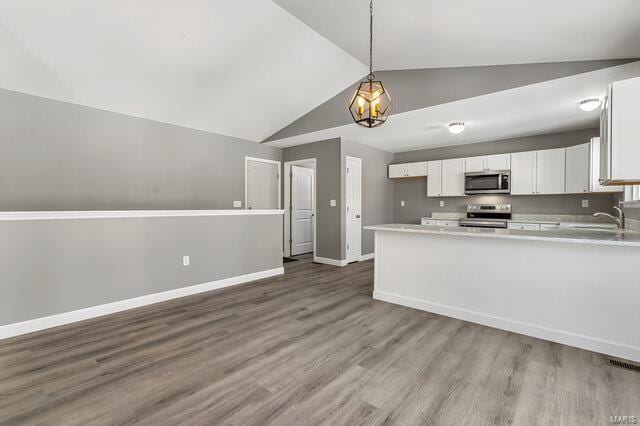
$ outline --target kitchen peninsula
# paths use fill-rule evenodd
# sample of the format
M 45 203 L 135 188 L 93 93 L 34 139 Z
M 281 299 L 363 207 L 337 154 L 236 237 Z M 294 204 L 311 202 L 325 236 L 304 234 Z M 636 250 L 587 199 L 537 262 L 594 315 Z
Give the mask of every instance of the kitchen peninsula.
M 588 231 L 568 230 L 532 231 L 390 224 L 364 227 L 375 232 L 375 261 L 374 298 L 414 308 L 640 362 L 640 311 L 637 304 L 640 299 L 640 234 L 632 231 Z

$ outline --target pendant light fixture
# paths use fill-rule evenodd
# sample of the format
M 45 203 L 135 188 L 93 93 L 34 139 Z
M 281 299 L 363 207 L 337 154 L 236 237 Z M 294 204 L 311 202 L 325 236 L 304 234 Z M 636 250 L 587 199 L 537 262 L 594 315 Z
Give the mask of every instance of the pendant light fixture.
M 378 127 L 382 125 L 386 120 L 389 114 L 392 104 L 392 102 L 388 92 L 383 85 L 381 81 L 375 79 L 373 71 L 373 0 L 370 0 L 370 7 L 369 5 L 370 17 L 369 58 L 369 73 L 366 80 L 360 83 L 349 104 L 349 110 L 353 119 L 358 125 L 369 128 Z

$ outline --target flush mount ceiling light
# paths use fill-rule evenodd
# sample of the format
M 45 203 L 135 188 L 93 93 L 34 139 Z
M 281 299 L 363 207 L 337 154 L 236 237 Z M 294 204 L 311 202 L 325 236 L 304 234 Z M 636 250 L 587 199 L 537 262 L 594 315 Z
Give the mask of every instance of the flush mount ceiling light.
M 381 81 L 376 81 L 373 70 L 373 0 L 370 0 L 370 17 L 369 58 L 369 73 L 366 80 L 360 83 L 349 104 L 349 110 L 353 119 L 358 125 L 369 128 L 378 127 L 382 125 L 386 121 L 392 105 L 392 102 L 388 92 L 384 87 Z
M 580 109 L 584 111 L 592 111 L 599 107 L 601 102 L 599 99 L 595 98 L 590 98 L 592 99 L 587 99 L 580 102 L 579 105 Z
M 450 133 L 455 134 L 459 134 L 463 132 L 466 128 L 465 123 L 463 122 L 453 122 L 448 125 L 449 131 Z

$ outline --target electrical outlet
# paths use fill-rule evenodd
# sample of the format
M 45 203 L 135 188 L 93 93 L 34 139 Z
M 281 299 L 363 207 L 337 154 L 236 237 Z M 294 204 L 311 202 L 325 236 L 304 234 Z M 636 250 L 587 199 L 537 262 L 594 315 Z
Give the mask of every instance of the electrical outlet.
M 403 199 L 400 204 L 403 208 L 405 206 L 405 202 Z
M 183 256 L 183 266 L 189 266 L 190 264 L 190 256 Z
M 444 200 L 441 200 L 439 204 L 441 206 L 439 207 L 444 207 L 445 205 Z
M 582 200 L 582 207 L 585 208 L 589 207 L 589 200 Z
M 331 199 L 329 204 L 331 207 L 335 207 L 337 204 L 336 205 L 336 201 L 335 199 Z
M 242 206 L 242 202 L 240 201 L 233 201 L 233 207 L 236 208 L 241 208 Z

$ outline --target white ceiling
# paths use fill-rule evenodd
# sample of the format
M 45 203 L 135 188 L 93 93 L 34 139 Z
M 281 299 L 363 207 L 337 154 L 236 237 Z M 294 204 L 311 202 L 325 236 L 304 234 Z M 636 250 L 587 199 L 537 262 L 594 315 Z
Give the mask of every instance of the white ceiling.
M 566 61 L 635 58 L 640 57 L 640 0 L 441 0 L 374 0 L 374 68 L 385 70 Z M 364 63 L 368 65 L 368 0 L 273 0 L 309 26 Z
M 178 1 L 156 0 L 114 0 L 101 2 L 82 0 L 0 0 L 0 87 L 21 92 L 256 141 L 262 140 L 327 100 L 366 74 L 366 67 L 269 0 L 188 0 Z
M 607 87 L 611 81 L 640 76 L 640 61 L 619 66 L 521 87 L 390 116 L 381 128 L 367 129 L 351 124 L 332 128 L 270 142 L 269 145 L 283 147 L 296 145 L 338 137 L 342 137 L 392 152 L 489 141 L 594 127 L 598 126 L 599 110 L 584 112 L 578 108 L 579 101 L 594 97 L 603 98 Z M 456 121 L 466 122 L 467 129 L 461 134 L 453 135 L 448 132 L 447 124 Z

